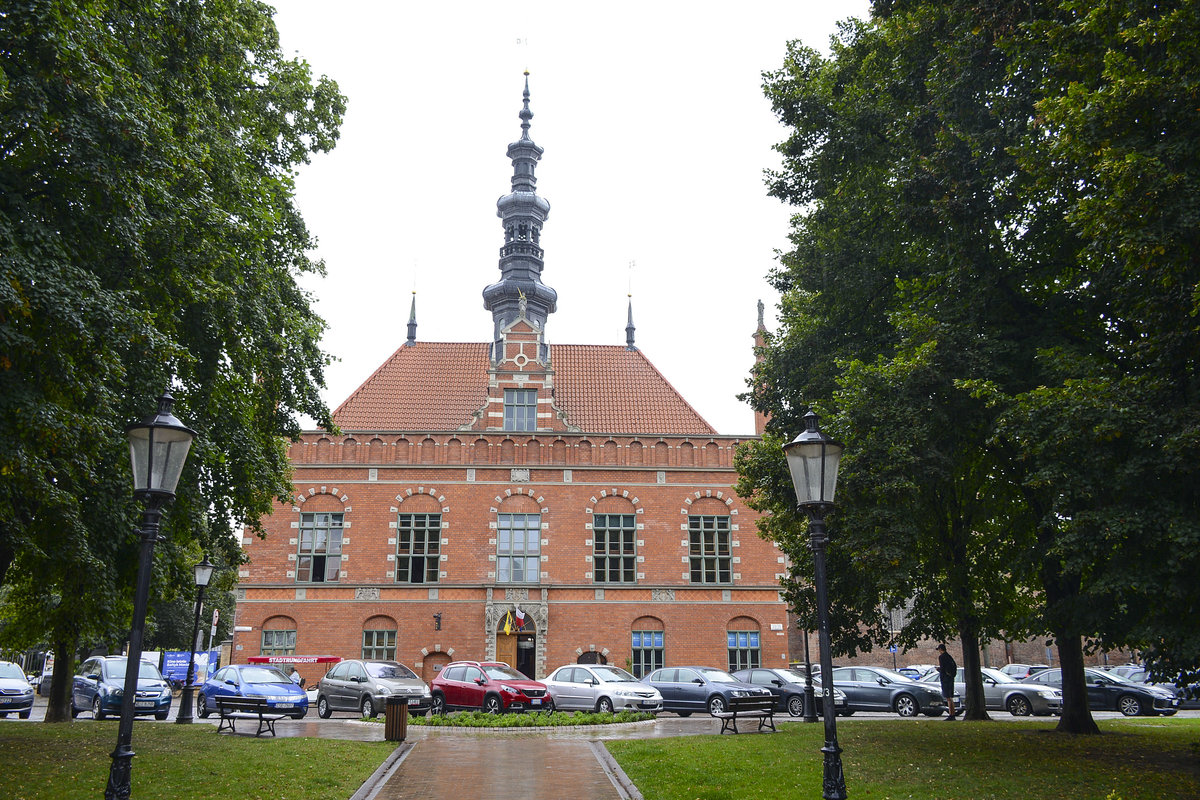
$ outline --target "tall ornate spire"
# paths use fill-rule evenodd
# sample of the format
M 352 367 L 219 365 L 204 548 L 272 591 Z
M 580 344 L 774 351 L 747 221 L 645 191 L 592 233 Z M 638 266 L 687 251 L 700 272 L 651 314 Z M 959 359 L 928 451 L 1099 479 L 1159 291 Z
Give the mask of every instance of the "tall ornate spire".
M 520 139 L 508 145 L 507 154 L 514 166 L 510 192 L 497 200 L 497 214 L 501 218 L 505 236 L 499 259 L 500 281 L 486 287 L 483 292 L 484 305 L 494 316 L 494 343 L 500 340 L 503 328 L 517 319 L 520 313 L 518 305 L 522 296 L 526 299 L 525 317 L 539 329 L 543 329 L 548 315 L 556 310 L 557 292 L 541 282 L 541 273 L 544 265 L 540 239 L 541 228 L 548 216 L 551 204 L 536 194 L 535 168 L 544 151 L 529 138 L 530 121 L 534 115 L 529 107 L 528 71 L 526 72 L 522 109 L 519 114 L 522 132 Z

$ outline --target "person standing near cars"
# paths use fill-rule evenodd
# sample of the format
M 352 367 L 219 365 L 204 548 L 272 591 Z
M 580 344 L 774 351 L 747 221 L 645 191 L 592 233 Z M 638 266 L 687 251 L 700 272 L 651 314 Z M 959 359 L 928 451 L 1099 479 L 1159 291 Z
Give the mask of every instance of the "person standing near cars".
M 939 644 L 936 649 L 939 653 L 937 670 L 940 678 L 942 696 L 947 701 L 948 713 L 947 721 L 953 721 L 956 717 L 956 711 L 954 699 L 955 693 L 955 682 L 957 674 L 957 664 L 951 655 L 947 652 L 944 644 Z

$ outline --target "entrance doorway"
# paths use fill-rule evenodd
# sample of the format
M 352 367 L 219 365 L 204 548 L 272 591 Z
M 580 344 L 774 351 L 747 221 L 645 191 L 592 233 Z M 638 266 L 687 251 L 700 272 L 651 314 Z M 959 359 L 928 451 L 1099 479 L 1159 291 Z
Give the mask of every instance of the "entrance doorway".
M 508 664 L 531 679 L 536 679 L 536 634 L 528 632 L 506 634 L 501 631 L 496 635 L 496 656 L 497 660 Z

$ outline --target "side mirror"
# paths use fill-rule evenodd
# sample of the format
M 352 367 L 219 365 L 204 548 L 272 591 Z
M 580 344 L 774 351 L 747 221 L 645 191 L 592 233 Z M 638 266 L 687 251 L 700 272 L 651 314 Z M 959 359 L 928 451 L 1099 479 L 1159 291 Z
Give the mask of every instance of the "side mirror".
M 362 680 L 361 676 L 354 675 L 350 677 L 350 681 L 360 683 L 363 681 Z
M 890 683 L 887 679 L 883 678 L 878 678 L 878 681 L 877 681 L 880 686 L 886 686 Z
M 704 680 L 701 678 L 697 677 L 692 682 L 698 685 L 704 686 Z
M 236 687 L 237 685 L 236 681 L 232 679 L 226 679 L 224 684 Z
M 487 684 L 487 678 L 476 678 L 474 682 L 478 685 L 482 686 Z
M 783 681 L 778 679 L 776 679 L 770 682 L 775 686 L 778 687 L 782 687 L 783 685 Z

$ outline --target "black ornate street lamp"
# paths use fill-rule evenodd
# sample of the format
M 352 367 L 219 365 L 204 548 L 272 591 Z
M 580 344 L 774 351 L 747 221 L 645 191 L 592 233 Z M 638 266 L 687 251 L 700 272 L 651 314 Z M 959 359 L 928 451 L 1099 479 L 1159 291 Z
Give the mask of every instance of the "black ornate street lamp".
M 192 633 L 187 672 L 181 696 L 179 711 L 176 718 L 176 723 L 189 724 L 193 722 L 193 679 L 195 672 L 195 650 L 198 642 L 200 617 L 202 611 L 205 591 L 211 579 L 214 568 L 205 555 L 203 561 L 194 565 L 194 577 L 197 590 L 197 597 L 195 607 L 194 625 Z
M 808 515 L 810 522 L 810 544 L 814 557 L 815 584 L 817 605 L 824 723 L 825 727 L 823 794 L 824 800 L 845 800 L 847 794 L 836 730 L 836 716 L 829 631 L 829 612 L 825 552 L 828 539 L 824 519 L 833 506 L 839 464 L 843 447 L 818 429 L 818 416 L 810 410 L 804 417 L 806 429 L 784 448 L 800 508 Z
M 142 651 L 142 642 L 149 591 L 154 546 L 159 536 L 159 527 L 163 506 L 172 500 L 195 432 L 185 426 L 171 413 L 174 397 L 165 392 L 158 399 L 158 412 L 141 423 L 129 426 L 126 430 L 130 448 L 135 498 L 146 504 L 140 533 L 141 545 L 132 624 L 130 634 L 117 745 L 113 752 L 109 778 L 105 793 L 106 800 L 127 800 L 131 793 L 131 772 L 133 752 L 131 744 L 136 696 Z

